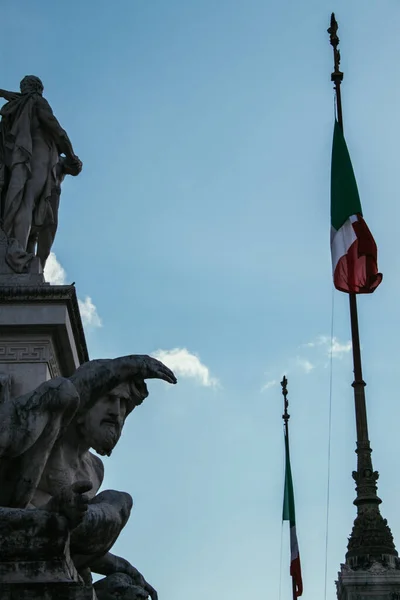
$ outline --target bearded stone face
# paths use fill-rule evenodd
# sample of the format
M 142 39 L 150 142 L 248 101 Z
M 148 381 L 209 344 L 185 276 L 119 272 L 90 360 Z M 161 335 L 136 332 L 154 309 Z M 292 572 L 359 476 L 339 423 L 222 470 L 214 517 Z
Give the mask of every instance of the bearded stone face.
M 128 405 L 129 397 L 125 386 L 120 386 L 107 395 L 102 397 L 82 415 L 79 418 L 78 422 L 80 435 L 84 438 L 85 442 L 99 454 L 109 456 L 120 438 L 125 420 L 128 412 Z

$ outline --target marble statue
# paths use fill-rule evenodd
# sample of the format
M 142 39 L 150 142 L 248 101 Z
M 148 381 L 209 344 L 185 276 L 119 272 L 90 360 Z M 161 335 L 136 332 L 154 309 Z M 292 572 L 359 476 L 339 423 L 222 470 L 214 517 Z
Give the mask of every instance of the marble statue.
M 38 233 L 38 244 L 42 247 L 41 254 L 45 258 L 54 239 L 58 207 L 59 191 L 62 172 L 76 175 L 82 170 L 82 163 L 75 154 L 68 136 L 55 117 L 49 104 L 43 97 L 43 84 L 37 76 L 27 76 L 21 81 L 19 93 L 0 90 L 0 96 L 7 101 L 0 111 L 1 118 L 0 131 L 0 210 L 1 226 L 6 236 L 12 241 L 6 261 L 14 271 L 20 273 L 26 271 L 33 256 L 28 250 L 28 240 L 33 226 L 36 231 L 45 228 L 44 237 Z M 67 161 L 59 161 L 64 154 Z M 34 237 L 30 244 L 31 251 Z
M 80 366 L 70 378 L 57 377 L 46 382 L 33 391 L 17 398 L 12 397 L 9 377 L 0 376 L 0 538 L 5 548 L 4 523 L 14 523 L 5 531 L 33 531 L 35 527 L 45 533 L 37 534 L 37 539 L 47 535 L 45 527 L 46 515 L 56 514 L 64 519 L 70 532 L 69 553 L 81 581 L 90 586 L 92 572 L 106 577 L 94 585 L 98 600 L 124 598 L 157 600 L 157 593 L 128 561 L 111 553 L 112 547 L 129 518 L 133 500 L 128 493 L 112 490 L 98 491 L 103 482 L 104 468 L 102 460 L 89 449 L 94 449 L 98 455 L 109 456 L 117 444 L 127 417 L 148 395 L 145 379 L 158 378 L 172 384 L 177 383 L 174 374 L 158 360 L 144 355 L 132 355 L 115 359 L 90 361 Z

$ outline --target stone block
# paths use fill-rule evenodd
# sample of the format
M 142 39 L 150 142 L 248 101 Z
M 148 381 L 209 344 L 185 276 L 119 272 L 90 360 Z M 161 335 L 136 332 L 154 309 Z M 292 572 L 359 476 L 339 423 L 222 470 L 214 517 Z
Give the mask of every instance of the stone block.
M 45 285 L 32 288 L 28 286 L 18 287 L 8 287 L 0 285 L 0 373 L 11 375 L 13 382 L 13 395 L 18 396 L 32 390 L 48 379 L 59 376 L 70 376 L 80 364 L 88 360 L 88 353 L 75 290 L 74 286 L 55 286 Z
M 397 566 L 397 563 L 384 565 L 374 561 L 370 568 L 354 570 L 345 565 L 341 565 L 341 570 L 338 575 L 337 588 L 337 596 L 338 600 L 400 600 L 400 570 Z
M 86 586 L 79 577 L 69 554 L 69 531 L 66 519 L 57 514 L 41 510 L 32 510 L 0 508 L 0 596 L 1 600 L 96 600 L 92 586 Z
M 44 584 L 16 584 L 18 585 L 1 584 L 1 600 L 97 600 L 92 587 L 66 583 L 48 583 Z
M 76 583 L 80 581 L 77 573 L 69 554 L 69 531 L 66 519 L 57 514 L 43 510 L 31 510 L 0 507 L 0 580 L 2 584 L 43 583 L 53 582 Z

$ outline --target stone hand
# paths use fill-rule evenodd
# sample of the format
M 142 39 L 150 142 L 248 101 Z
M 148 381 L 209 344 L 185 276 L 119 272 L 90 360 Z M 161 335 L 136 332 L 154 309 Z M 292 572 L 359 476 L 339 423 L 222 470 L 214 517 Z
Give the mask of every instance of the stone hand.
M 158 594 L 156 590 L 149 584 L 144 580 L 144 589 L 148 594 L 150 596 L 151 600 L 158 600 Z
M 135 567 L 131 566 L 130 570 L 128 570 L 126 574 L 127 574 L 133 579 L 134 583 L 145 590 L 152 600 L 158 600 L 158 594 L 156 590 L 149 584 Z
M 60 513 L 67 519 L 71 529 L 75 529 L 82 521 L 88 508 L 89 499 L 86 493 L 92 489 L 92 483 L 88 480 L 81 480 L 61 490 L 57 496 L 53 497 L 49 504 L 48 508 Z
M 82 170 L 83 166 L 82 162 L 77 155 L 73 155 L 70 160 L 69 162 L 69 166 L 71 173 L 71 174 L 76 175 L 80 174 Z
M 135 585 L 144 589 L 152 600 L 158 600 L 158 594 L 156 590 L 148 583 L 140 572 L 126 560 L 118 557 L 116 568 L 118 572 L 123 573 L 129 576 L 132 580 Z
M 173 372 L 161 362 L 154 358 L 147 355 L 136 355 L 122 359 L 122 365 L 121 372 L 122 378 L 130 383 L 132 393 L 135 397 L 137 406 L 148 396 L 148 391 L 145 379 L 161 379 L 171 384 L 176 384 L 177 380 Z
M 145 379 L 153 379 L 151 378 L 161 379 L 171 384 L 176 384 L 177 380 L 173 372 L 167 367 L 163 363 L 156 359 L 147 355 L 138 356 L 136 357 L 138 361 L 138 372 L 134 374 Z
M 79 175 L 81 173 L 83 166 L 81 161 L 78 157 L 74 155 L 73 157 L 66 157 L 65 161 L 63 163 L 63 170 L 64 174 L 75 176 Z

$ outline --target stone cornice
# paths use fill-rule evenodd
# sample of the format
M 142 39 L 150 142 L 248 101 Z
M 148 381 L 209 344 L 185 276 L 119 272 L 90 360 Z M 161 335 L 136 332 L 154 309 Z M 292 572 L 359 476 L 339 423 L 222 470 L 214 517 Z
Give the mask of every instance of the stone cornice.
M 34 287 L 28 286 L 14 287 L 0 286 L 0 304 L 27 303 L 61 303 L 66 304 L 73 329 L 76 334 L 76 340 L 77 350 L 81 364 L 89 360 L 89 356 L 77 298 L 75 286 L 71 285 L 66 286 L 46 285 L 41 285 Z

